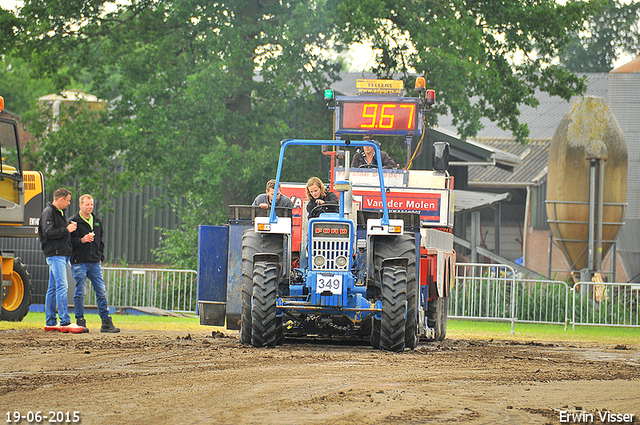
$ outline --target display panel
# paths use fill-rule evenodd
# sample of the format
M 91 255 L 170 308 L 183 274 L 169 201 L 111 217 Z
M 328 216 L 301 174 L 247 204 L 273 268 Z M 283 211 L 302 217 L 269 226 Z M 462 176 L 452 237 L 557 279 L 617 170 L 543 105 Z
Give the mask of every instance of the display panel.
M 340 128 L 344 130 L 351 130 L 374 131 L 378 132 L 393 131 L 412 132 L 417 130 L 417 113 L 418 107 L 417 103 L 412 102 L 356 101 L 344 101 L 340 103 L 341 114 L 341 123 Z

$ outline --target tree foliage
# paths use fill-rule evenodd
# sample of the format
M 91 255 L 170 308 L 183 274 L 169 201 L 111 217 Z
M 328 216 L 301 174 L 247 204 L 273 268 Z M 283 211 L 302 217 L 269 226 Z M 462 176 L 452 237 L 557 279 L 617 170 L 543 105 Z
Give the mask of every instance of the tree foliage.
M 407 1 L 399 0 L 344 0 L 338 6 L 348 30 L 341 35 L 345 44 L 353 41 L 370 43 L 377 52 L 377 63 L 373 70 L 382 77 L 397 74 L 407 76 L 413 72 L 426 76 L 427 86 L 435 89 L 439 96 L 438 113 L 450 112 L 462 137 L 475 135 L 480 128 L 480 118 L 486 117 L 495 122 L 502 128 L 511 131 L 518 140 L 524 140 L 528 135 L 528 128 L 519 121 L 520 105 L 538 106 L 534 95 L 536 88 L 566 99 L 585 90 L 585 82 L 553 63 L 568 40 L 568 33 L 578 30 L 596 9 L 594 2 L 569 1 L 562 5 L 554 0 L 519 0 L 513 1 L 491 0 L 454 0 L 443 2 L 424 0 Z
M 638 25 L 640 21 L 640 3 L 636 2 L 624 3 L 617 0 L 607 0 L 602 2 L 601 12 L 597 14 L 593 19 L 586 23 L 585 27 L 571 33 L 571 40 L 560 57 L 561 63 L 569 70 L 575 72 L 607 72 L 611 70 L 615 61 L 623 54 L 637 55 L 640 51 L 640 29 Z
M 55 86 L 51 81 L 45 78 L 32 78 L 29 64 L 23 59 L 10 53 L 4 54 L 4 59 L 0 64 L 0 94 L 5 98 L 5 105 L 7 109 L 21 116 L 27 114 L 34 106 L 39 97 L 46 94 L 55 92 Z
M 552 63 L 572 32 L 582 27 L 593 8 L 590 2 L 568 1 L 561 6 L 553 0 L 487 0 L 435 2 L 431 0 L 242 0 L 207 2 L 196 0 L 135 0 L 108 4 L 100 0 L 24 0 L 19 22 L 11 22 L 17 36 L 13 41 L 22 57 L 28 58 L 32 73 L 53 82 L 60 91 L 76 81 L 86 82 L 95 96 L 111 100 L 109 108 L 98 115 L 81 108 L 66 110 L 59 118 L 64 124 L 58 133 L 44 131 L 51 114 L 33 115 L 32 126 L 38 137 L 31 150 L 31 160 L 46 171 L 52 185 L 77 178 L 83 191 L 98 193 L 107 198 L 136 184 L 152 184 L 164 187 L 167 201 L 183 212 L 192 240 L 196 224 L 225 222 L 227 205 L 250 202 L 274 174 L 281 138 L 331 138 L 331 116 L 324 108 L 320 93 L 338 78 L 339 64 L 328 59 L 327 50 L 340 52 L 355 42 L 371 43 L 378 54 L 373 70 L 382 78 L 400 74 L 411 88 L 410 74 L 426 75 L 428 85 L 439 93 L 438 113 L 451 112 L 463 138 L 477 133 L 482 116 L 492 119 L 523 141 L 529 130 L 519 122 L 519 105 L 535 105 L 534 91 L 538 88 L 567 99 L 585 88 L 579 78 Z M 304 182 L 311 174 L 322 174 L 322 159 L 318 152 L 306 151 L 290 156 L 287 178 Z M 167 257 L 177 262 L 176 255 L 167 252 Z

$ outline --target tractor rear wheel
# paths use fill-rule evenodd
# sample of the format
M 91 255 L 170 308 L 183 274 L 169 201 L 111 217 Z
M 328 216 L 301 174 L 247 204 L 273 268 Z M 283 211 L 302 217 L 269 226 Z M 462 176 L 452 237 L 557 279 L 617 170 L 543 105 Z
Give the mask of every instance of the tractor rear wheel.
M 279 272 L 277 263 L 260 261 L 254 264 L 252 308 L 251 312 L 252 326 L 251 344 L 255 347 L 273 347 L 277 344 L 280 334 L 277 327 L 282 333 L 282 321 L 277 319 L 276 310 L 276 302 Z
M 382 308 L 380 324 L 380 348 L 384 350 L 399 352 L 403 351 L 405 347 L 405 332 L 407 320 L 407 295 L 406 291 L 407 285 L 406 271 L 405 267 L 391 266 L 382 268 Z
M 245 344 L 251 344 L 252 333 L 251 304 L 253 293 L 253 271 L 254 267 L 253 258 L 255 254 L 264 253 L 270 253 L 277 254 L 282 261 L 283 255 L 283 239 L 282 235 L 256 233 L 252 228 L 244 231 L 242 237 L 242 295 L 241 319 L 239 337 L 240 343 Z
M 416 274 L 416 253 L 415 236 L 411 233 L 398 236 L 386 236 L 376 237 L 374 248 L 374 262 L 375 270 L 381 270 L 383 260 L 387 258 L 396 257 L 403 257 L 409 260 L 406 271 L 407 287 L 407 319 L 405 335 L 405 344 L 406 348 L 413 349 L 417 347 L 418 341 L 418 280 Z
M 25 267 L 21 262 L 19 258 L 15 258 L 11 277 L 12 285 L 2 287 L 2 300 L 1 319 L 8 321 L 21 321 L 27 315 L 31 301 L 31 287 L 29 275 Z

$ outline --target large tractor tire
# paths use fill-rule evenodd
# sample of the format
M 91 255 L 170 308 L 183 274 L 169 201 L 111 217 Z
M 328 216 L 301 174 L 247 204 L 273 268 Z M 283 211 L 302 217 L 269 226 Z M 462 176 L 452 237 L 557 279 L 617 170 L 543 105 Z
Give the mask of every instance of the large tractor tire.
M 27 315 L 31 301 L 31 286 L 28 272 L 25 267 L 21 262 L 19 258 L 15 258 L 12 275 L 12 286 L 2 287 L 2 302 L 1 319 L 8 321 L 21 321 Z
M 251 309 L 252 327 L 251 344 L 255 347 L 273 347 L 277 344 L 281 331 L 282 324 L 276 315 L 276 301 L 279 271 L 276 263 L 260 261 L 254 264 L 252 310 Z M 280 327 L 280 333 L 278 330 L 278 324 Z
M 405 336 L 405 344 L 406 348 L 412 349 L 416 348 L 419 340 L 418 331 L 418 287 L 419 283 L 416 274 L 416 252 L 415 237 L 412 233 L 399 236 L 384 236 L 376 237 L 374 244 L 374 266 L 376 271 L 381 270 L 383 260 L 387 258 L 396 257 L 404 257 L 409 259 L 408 266 L 406 270 L 407 288 L 406 292 L 407 304 L 407 316 Z
M 406 290 L 407 286 L 406 271 L 405 267 L 391 266 L 389 267 L 384 267 L 382 271 L 382 308 L 380 324 L 380 349 L 389 351 L 400 352 L 404 350 L 405 346 L 405 335 L 407 319 L 407 309 Z
M 243 232 L 242 239 L 242 298 L 241 319 L 239 339 L 242 344 L 251 344 L 252 333 L 251 302 L 253 294 L 253 277 L 254 267 L 253 258 L 255 254 L 262 253 L 270 253 L 277 254 L 282 261 L 283 255 L 283 235 L 257 233 L 252 229 L 248 229 Z
M 429 301 L 427 309 L 427 327 L 434 329 L 432 341 L 441 341 L 445 339 L 446 335 L 448 315 L 448 311 L 449 297 L 440 297 L 435 300 Z

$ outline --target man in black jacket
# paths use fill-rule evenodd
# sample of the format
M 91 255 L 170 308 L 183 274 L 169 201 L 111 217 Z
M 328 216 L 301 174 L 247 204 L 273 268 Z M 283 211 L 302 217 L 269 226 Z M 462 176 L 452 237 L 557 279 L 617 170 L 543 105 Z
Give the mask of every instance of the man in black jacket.
M 54 201 L 49 203 L 43 212 L 38 225 L 38 236 L 49 268 L 49 279 L 45 303 L 46 322 L 44 330 L 77 333 L 83 332 L 83 328 L 75 324 L 71 324 L 68 309 L 67 293 L 68 289 L 67 274 L 67 266 L 72 251 L 70 239 L 70 233 L 76 230 L 77 224 L 73 222 L 67 223 L 64 217 L 64 210 L 70 205 L 71 193 L 67 188 L 59 188 L 54 193 Z M 56 306 L 60 321 L 59 325 L 56 315 Z
M 359 149 L 354 155 L 352 161 L 351 168 L 377 168 L 377 161 L 374 148 L 370 146 L 364 146 L 362 150 Z M 397 165 L 390 157 L 385 151 L 380 151 L 381 155 L 383 169 L 389 169 L 396 168 Z
M 84 304 L 86 283 L 88 277 L 94 288 L 99 315 L 102 321 L 101 332 L 114 333 L 120 332 L 120 329 L 114 326 L 110 317 L 106 293 L 106 287 L 103 277 L 101 264 L 104 259 L 103 227 L 100 219 L 93 214 L 94 201 L 91 195 L 85 194 L 79 197 L 80 211 L 69 220 L 77 222 L 77 229 L 71 233 L 71 243 L 73 248 L 71 258 L 71 268 L 76 284 L 74 299 L 75 313 L 77 324 L 83 327 L 85 332 L 88 332 L 84 315 Z

